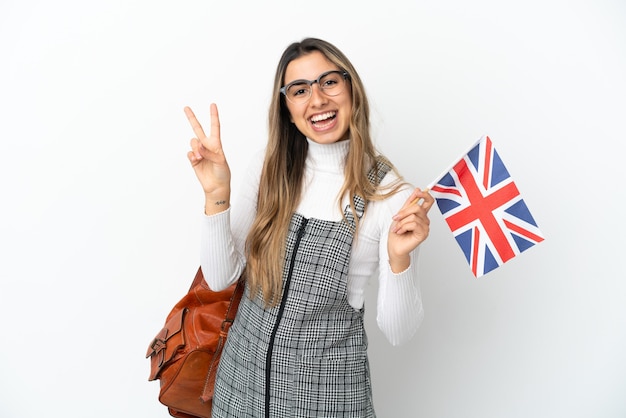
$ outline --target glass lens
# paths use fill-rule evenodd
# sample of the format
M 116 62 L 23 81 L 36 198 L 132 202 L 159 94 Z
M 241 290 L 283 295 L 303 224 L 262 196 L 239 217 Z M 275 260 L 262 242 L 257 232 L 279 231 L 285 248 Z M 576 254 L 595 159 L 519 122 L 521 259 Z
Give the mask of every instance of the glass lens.
M 297 83 L 289 85 L 286 91 L 286 95 L 289 100 L 293 103 L 301 103 L 306 102 L 309 98 L 311 94 L 311 86 L 306 83 L 302 82 L 303 83 Z
M 332 72 L 320 78 L 319 83 L 321 87 L 325 94 L 332 96 L 337 95 L 341 93 L 344 82 L 343 75 L 339 72 Z

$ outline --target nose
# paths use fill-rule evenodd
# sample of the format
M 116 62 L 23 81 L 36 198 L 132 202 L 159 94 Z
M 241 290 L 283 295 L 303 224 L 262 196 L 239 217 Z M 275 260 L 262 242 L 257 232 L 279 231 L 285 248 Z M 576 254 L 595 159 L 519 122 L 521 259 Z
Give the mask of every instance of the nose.
M 323 92 L 319 84 L 319 83 L 316 82 L 311 85 L 311 96 L 310 100 L 311 104 L 316 105 L 324 104 L 326 102 L 327 98 L 327 97 Z

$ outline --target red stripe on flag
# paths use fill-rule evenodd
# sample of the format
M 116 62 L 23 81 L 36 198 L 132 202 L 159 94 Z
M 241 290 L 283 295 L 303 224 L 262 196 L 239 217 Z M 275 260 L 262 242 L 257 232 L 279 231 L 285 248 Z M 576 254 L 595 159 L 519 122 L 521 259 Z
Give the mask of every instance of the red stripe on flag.
M 488 190 L 489 186 L 489 178 L 490 168 L 491 164 L 490 163 L 492 155 L 492 144 L 489 138 L 486 136 L 485 147 L 485 154 L 483 174 L 483 185 L 485 190 Z
M 533 233 L 515 224 L 508 221 L 504 220 L 504 224 L 511 230 L 525 237 L 533 240 L 536 242 L 540 242 L 544 240 L 544 238 Z
M 515 254 L 492 212 L 501 206 L 520 194 L 515 184 L 512 182 L 488 195 L 483 196 L 476 183 L 464 159 L 461 159 L 454 167 L 460 182 L 465 190 L 470 203 L 469 206 L 455 214 L 448 217 L 446 220 L 452 232 L 465 225 L 475 220 L 480 222 L 491 240 L 503 262 L 513 258 Z
M 444 193 L 453 194 L 458 196 L 461 197 L 461 194 L 457 189 L 453 188 L 446 188 L 439 186 L 436 185 L 431 188 L 431 191 L 442 193 Z
M 477 276 L 478 254 L 479 251 L 480 231 L 477 227 L 474 227 L 474 243 L 472 251 L 472 260 L 471 264 L 472 268 L 472 271 L 475 277 Z

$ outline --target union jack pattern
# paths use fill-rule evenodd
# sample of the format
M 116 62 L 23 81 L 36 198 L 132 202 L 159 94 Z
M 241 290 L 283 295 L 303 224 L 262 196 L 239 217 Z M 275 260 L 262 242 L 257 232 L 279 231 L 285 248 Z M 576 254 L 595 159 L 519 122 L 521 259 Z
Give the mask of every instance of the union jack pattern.
M 457 242 L 461 248 L 475 277 L 479 277 L 495 269 L 534 245 L 545 240 L 509 173 L 488 136 L 483 136 L 453 167 L 440 178 L 431 189 L 431 193 L 436 200 L 438 206 Z

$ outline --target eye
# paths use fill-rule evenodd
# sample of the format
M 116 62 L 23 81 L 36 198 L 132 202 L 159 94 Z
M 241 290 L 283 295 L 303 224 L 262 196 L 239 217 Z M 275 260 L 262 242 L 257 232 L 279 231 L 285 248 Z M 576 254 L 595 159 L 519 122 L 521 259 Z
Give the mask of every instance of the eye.
M 340 75 L 336 73 L 332 73 L 325 76 L 320 80 L 320 84 L 322 88 L 332 88 L 339 84 L 341 82 Z
M 310 87 L 307 84 L 303 83 L 292 84 L 288 89 L 288 94 L 292 97 L 296 97 L 302 95 L 307 95 Z

